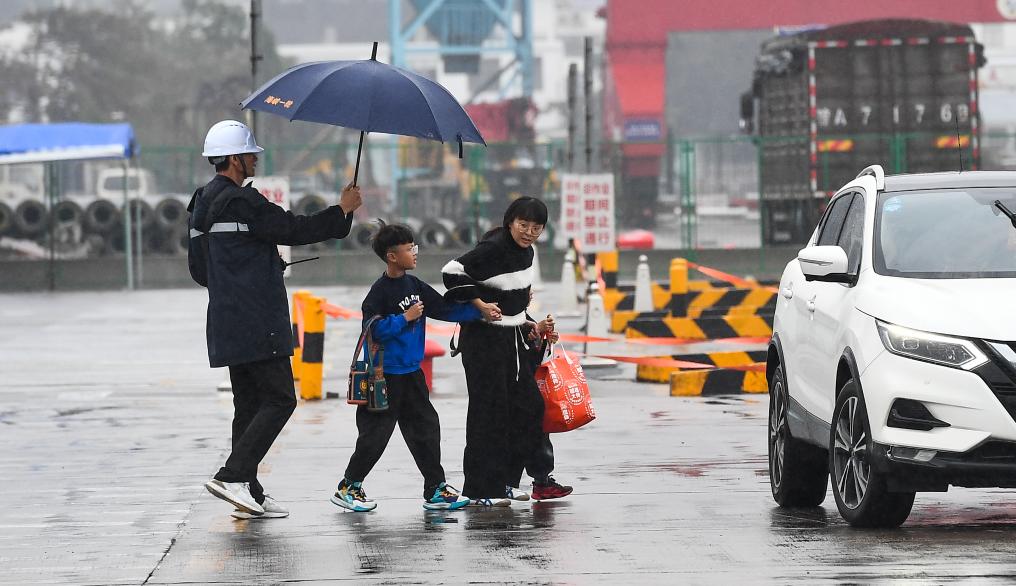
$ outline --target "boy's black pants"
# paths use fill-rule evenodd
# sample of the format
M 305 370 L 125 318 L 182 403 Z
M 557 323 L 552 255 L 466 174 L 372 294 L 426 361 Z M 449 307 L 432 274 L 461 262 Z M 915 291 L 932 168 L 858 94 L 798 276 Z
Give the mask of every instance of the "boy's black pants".
M 445 482 L 445 474 L 440 462 L 440 428 L 439 417 L 430 400 L 425 378 L 421 369 L 407 374 L 386 374 L 389 408 L 383 411 L 372 412 L 362 405 L 357 408 L 356 417 L 358 436 L 355 449 L 344 475 L 349 482 L 362 482 L 379 460 L 387 446 L 397 423 L 416 464 L 424 478 L 424 498 L 429 500 L 440 483 Z
M 258 503 L 264 502 L 264 490 L 256 478 L 258 466 L 289 419 L 297 406 L 290 357 L 284 357 L 231 366 L 229 370 L 233 397 L 234 415 L 232 426 L 232 451 L 225 464 L 215 475 L 215 479 L 225 482 L 250 482 L 250 493 Z

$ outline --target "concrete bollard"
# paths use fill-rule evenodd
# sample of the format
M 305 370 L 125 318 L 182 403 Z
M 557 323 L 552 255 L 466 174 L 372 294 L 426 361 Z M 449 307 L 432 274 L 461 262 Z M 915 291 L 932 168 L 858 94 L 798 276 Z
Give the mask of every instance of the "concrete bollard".
M 652 286 L 647 255 L 639 255 L 636 277 L 634 307 L 634 311 L 639 312 L 650 312 L 654 311 L 652 294 Z
M 307 400 L 317 400 L 322 399 L 323 357 L 324 345 L 325 313 L 322 307 L 325 299 L 309 295 L 303 298 L 302 314 L 304 322 L 304 329 L 302 353 L 302 362 L 299 386 L 301 398 Z
M 594 282 L 589 285 L 587 296 L 587 314 L 586 335 L 593 337 L 608 337 L 609 322 L 609 318 L 605 310 L 602 296 L 600 295 L 598 284 Z
M 575 316 L 579 315 L 577 302 L 576 285 L 577 287 L 574 263 L 574 252 L 570 250 L 566 254 L 562 268 L 561 279 L 561 290 L 557 314 L 560 316 Z

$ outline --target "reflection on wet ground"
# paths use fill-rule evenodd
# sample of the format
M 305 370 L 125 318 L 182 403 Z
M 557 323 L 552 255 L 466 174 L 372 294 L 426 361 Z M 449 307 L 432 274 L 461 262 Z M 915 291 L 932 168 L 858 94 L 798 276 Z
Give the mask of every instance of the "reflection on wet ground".
M 765 436 L 767 396 L 671 398 L 663 385 L 633 383 L 633 366 L 613 369 L 591 383 L 599 418 L 584 429 L 554 436 L 558 480 L 576 486 L 574 495 L 558 501 L 513 503 L 511 508 L 424 511 L 420 497 L 422 481 L 399 433 L 364 485 L 380 507 L 367 515 L 344 512 L 328 501 L 355 442 L 354 409 L 340 400 L 302 403 L 259 471 L 268 491 L 292 510 L 288 519 L 239 521 L 229 517 L 230 507 L 208 495 L 201 485 L 221 463 L 228 445 L 231 397 L 214 390 L 225 374 L 207 369 L 203 346 L 204 291 L 165 292 L 11 297 L 0 309 L 0 422 L 5 448 L 0 454 L 6 505 L 0 509 L 0 582 L 87 584 L 466 583 L 783 583 L 909 581 L 926 583 L 1007 581 L 1016 571 L 1016 501 L 1007 490 L 965 490 L 919 495 L 910 520 L 898 531 L 859 531 L 844 525 L 830 496 L 820 508 L 789 510 L 776 507 L 769 493 Z M 466 401 L 459 361 L 447 357 L 436 361 L 433 401 L 441 416 L 443 461 L 449 483 L 460 487 Z M 326 390 L 342 392 L 355 322 L 330 322 L 325 354 Z M 363 291 L 324 289 L 321 293 L 345 306 Z M 42 322 L 51 324 L 27 340 L 19 334 Z M 93 324 L 107 326 L 98 345 Z M 562 330 L 578 328 L 562 319 Z

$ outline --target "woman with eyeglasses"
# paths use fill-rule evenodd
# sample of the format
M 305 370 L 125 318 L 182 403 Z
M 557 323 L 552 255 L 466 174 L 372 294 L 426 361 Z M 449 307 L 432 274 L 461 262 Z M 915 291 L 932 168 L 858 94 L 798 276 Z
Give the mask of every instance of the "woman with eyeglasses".
M 535 382 L 530 362 L 535 342 L 529 336 L 535 323 L 526 315 L 533 278 L 533 246 L 547 224 L 548 212 L 544 202 L 532 197 L 521 197 L 511 203 L 504 214 L 501 226 L 485 234 L 473 250 L 447 264 L 442 270 L 447 299 L 463 302 L 477 299 L 499 305 L 501 320 L 493 322 L 473 322 L 462 324 L 459 345 L 466 377 L 469 402 L 467 414 L 463 493 L 477 506 L 509 506 L 512 500 L 529 500 L 529 495 L 515 491 L 528 460 L 540 450 L 545 435 L 542 429 L 543 401 Z

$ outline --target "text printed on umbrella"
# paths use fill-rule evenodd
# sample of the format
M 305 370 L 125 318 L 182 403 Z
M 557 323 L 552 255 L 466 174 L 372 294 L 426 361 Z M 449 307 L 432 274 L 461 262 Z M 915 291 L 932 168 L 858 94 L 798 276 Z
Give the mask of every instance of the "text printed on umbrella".
M 294 100 L 291 99 L 284 102 L 282 98 L 276 97 L 270 95 L 266 97 L 265 102 L 270 105 L 279 105 L 281 104 L 284 108 L 288 109 L 294 104 Z

